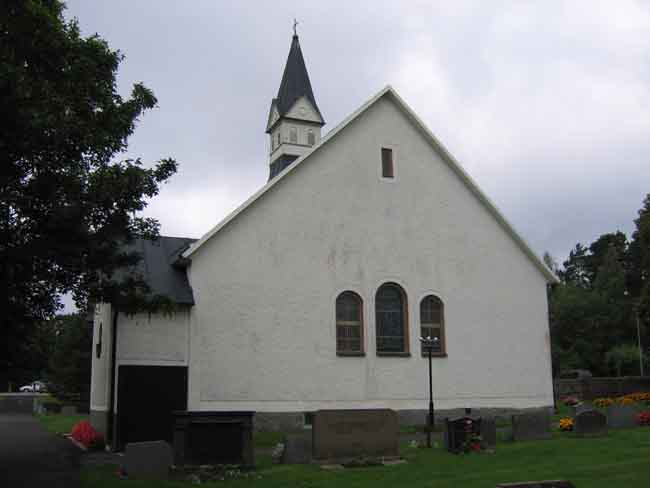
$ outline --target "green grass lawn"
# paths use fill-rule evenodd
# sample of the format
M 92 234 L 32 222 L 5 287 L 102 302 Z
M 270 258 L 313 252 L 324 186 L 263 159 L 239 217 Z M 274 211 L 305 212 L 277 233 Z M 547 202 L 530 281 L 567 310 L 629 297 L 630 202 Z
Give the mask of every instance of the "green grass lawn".
M 201 485 L 203 486 L 260 487 L 269 488 L 279 487 L 322 488 L 334 486 L 338 488 L 422 487 L 447 488 L 494 488 L 497 483 L 549 479 L 569 479 L 579 488 L 609 488 L 616 486 L 628 488 L 647 487 L 650 479 L 650 428 L 611 431 L 608 437 L 583 439 L 576 438 L 569 434 L 555 434 L 553 440 L 532 442 L 499 443 L 495 454 L 452 455 L 440 449 L 415 449 L 404 446 L 402 450 L 407 463 L 395 466 L 347 469 L 327 472 L 315 466 L 272 465 L 267 457 L 259 459 L 255 477 Z M 192 486 L 185 482 L 156 482 L 132 480 L 117 480 L 114 466 L 84 468 L 82 472 L 82 487 L 163 488 Z
M 44 415 L 37 415 L 37 417 L 46 428 L 49 431 L 56 434 L 70 433 L 74 425 L 81 420 L 88 420 L 88 415 L 81 414 L 77 415 L 46 414 Z

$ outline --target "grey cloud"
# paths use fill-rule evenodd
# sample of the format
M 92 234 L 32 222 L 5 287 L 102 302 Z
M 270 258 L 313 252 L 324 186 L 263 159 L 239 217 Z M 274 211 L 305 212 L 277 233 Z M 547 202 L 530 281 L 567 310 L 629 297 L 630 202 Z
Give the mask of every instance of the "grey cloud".
M 535 4 L 516 2 L 387 2 L 267 3 L 198 1 L 186 2 L 137 1 L 89 2 L 79 0 L 68 3 L 68 16 L 78 16 L 84 34 L 99 33 L 127 56 L 120 70 L 119 89 L 125 96 L 133 82 L 142 81 L 155 91 L 160 106 L 143 117 L 130 145 L 129 154 L 149 162 L 170 155 L 179 159 L 180 171 L 146 210 L 161 220 L 163 234 L 199 237 L 267 181 L 267 138 L 264 127 L 271 97 L 275 97 L 290 44 L 292 19 L 298 17 L 301 42 L 317 100 L 330 129 L 384 85 L 392 83 L 539 254 L 548 249 L 561 261 L 576 241 L 589 242 L 601 233 L 621 229 L 629 233 L 644 195 L 649 192 L 650 116 L 650 11 L 640 3 L 620 1 L 605 8 L 592 2 L 543 2 Z

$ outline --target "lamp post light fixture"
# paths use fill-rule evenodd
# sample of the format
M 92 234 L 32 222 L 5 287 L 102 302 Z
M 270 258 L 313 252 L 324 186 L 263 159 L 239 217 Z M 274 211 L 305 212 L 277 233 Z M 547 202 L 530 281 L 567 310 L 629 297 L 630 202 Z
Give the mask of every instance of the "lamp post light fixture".
M 434 409 L 432 393 L 432 353 L 434 348 L 440 340 L 436 337 L 427 336 L 426 338 L 420 336 L 420 341 L 425 349 L 428 353 L 429 379 L 429 411 L 427 421 L 428 428 L 427 429 L 427 447 L 431 449 L 431 434 L 433 430 L 434 422 Z

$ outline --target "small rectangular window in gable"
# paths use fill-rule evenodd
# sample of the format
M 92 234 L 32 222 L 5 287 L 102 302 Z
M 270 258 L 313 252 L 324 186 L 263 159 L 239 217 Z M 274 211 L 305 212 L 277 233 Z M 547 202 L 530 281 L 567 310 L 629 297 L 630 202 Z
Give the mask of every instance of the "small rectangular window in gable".
M 381 148 L 382 162 L 382 177 L 387 178 L 394 178 L 394 170 L 393 153 L 392 149 L 388 148 Z

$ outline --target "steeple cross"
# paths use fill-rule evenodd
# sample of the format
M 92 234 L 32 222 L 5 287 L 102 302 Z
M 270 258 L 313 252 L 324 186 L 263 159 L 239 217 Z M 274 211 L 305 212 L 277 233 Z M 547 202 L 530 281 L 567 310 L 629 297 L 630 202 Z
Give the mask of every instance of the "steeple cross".
M 294 36 L 297 36 L 297 29 L 298 21 L 294 18 L 293 28 L 294 32 Z

